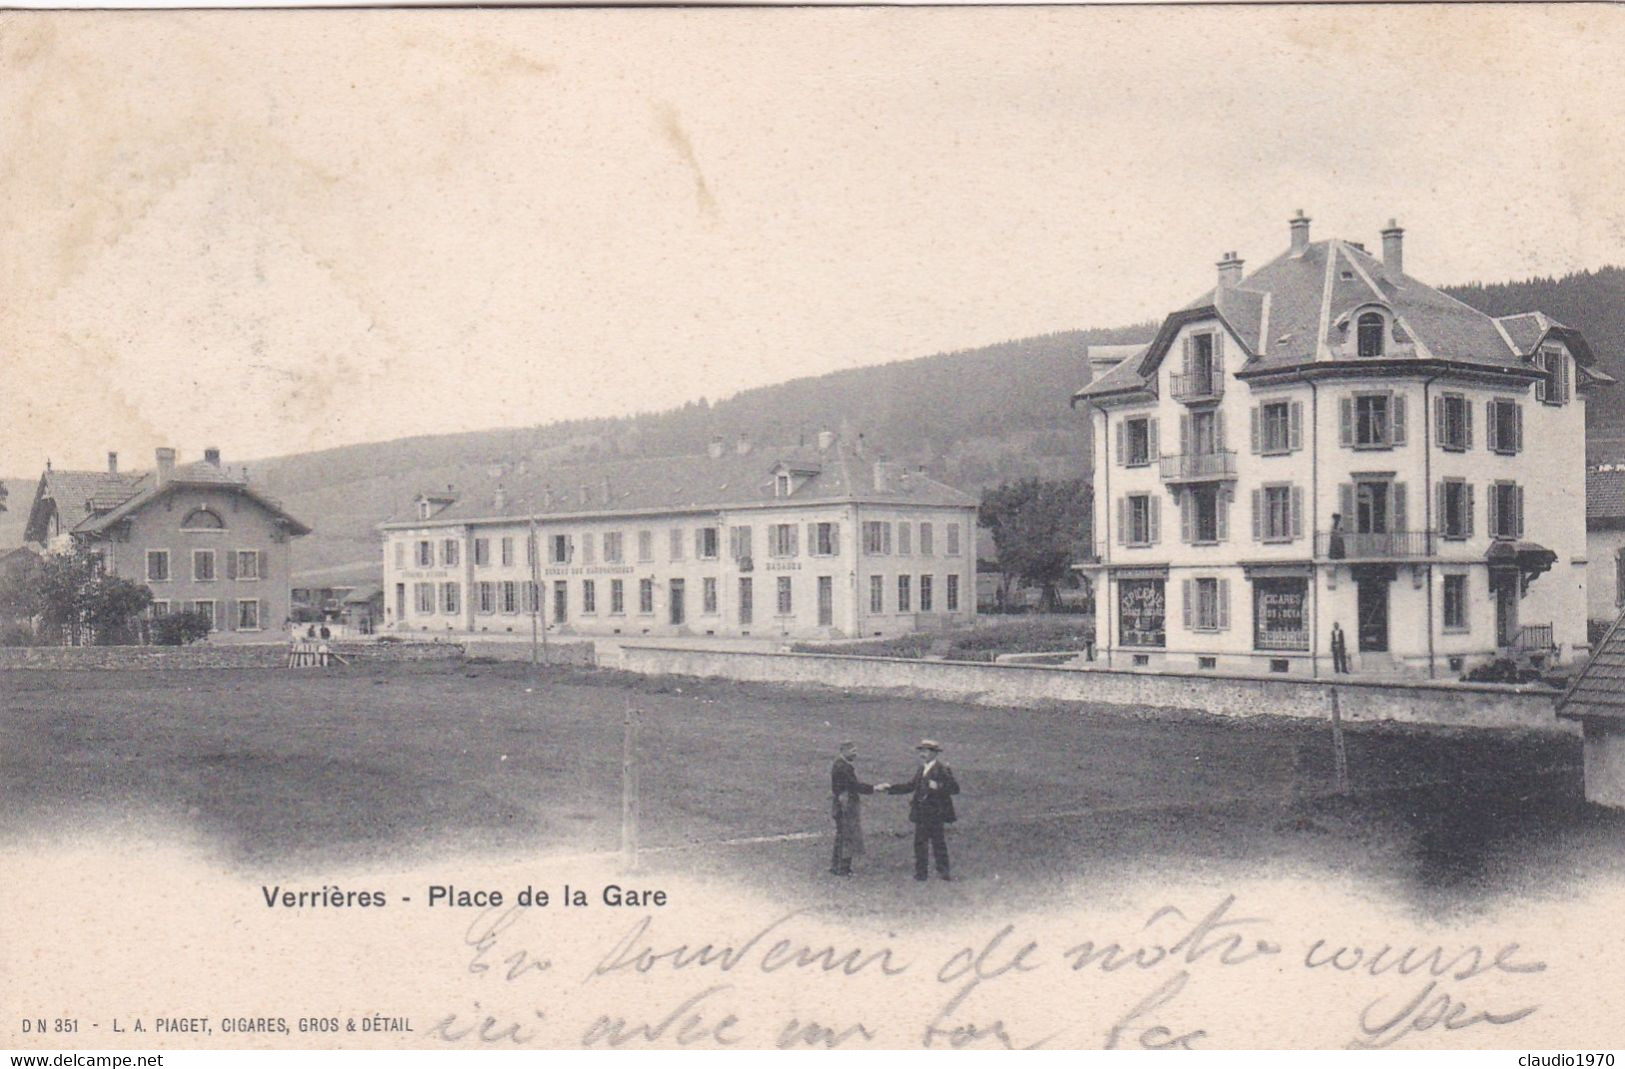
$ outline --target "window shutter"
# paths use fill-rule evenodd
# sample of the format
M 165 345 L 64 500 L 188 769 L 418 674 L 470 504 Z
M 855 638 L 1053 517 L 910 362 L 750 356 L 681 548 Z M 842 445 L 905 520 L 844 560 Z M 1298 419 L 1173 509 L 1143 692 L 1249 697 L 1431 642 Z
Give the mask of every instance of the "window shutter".
M 269 578 L 268 562 L 268 552 L 260 549 L 257 553 L 258 559 L 257 563 L 258 567 L 258 574 L 261 580 Z
M 1390 404 L 1392 431 L 1391 443 L 1396 446 L 1406 444 L 1406 401 L 1403 394 L 1391 394 L 1391 400 Z
M 1192 494 L 1188 491 L 1182 491 L 1179 496 L 1179 501 L 1181 528 L 1181 541 L 1187 543 L 1193 542 L 1193 521 Z
M 1220 578 L 1217 582 L 1217 625 L 1220 630 L 1227 630 L 1230 625 L 1229 588 L 1230 581 L 1226 578 Z
M 1521 452 L 1523 444 L 1522 425 L 1522 412 L 1521 405 L 1514 405 L 1513 410 L 1514 424 L 1512 448 L 1514 452 Z
M 1465 535 L 1470 538 L 1475 534 L 1475 519 L 1474 486 L 1469 483 L 1464 486 L 1464 501 L 1463 506 Z
M 1471 403 L 1464 399 L 1462 403 L 1462 408 L 1464 424 L 1464 446 L 1468 449 L 1473 448 L 1473 415 Z
M 1339 510 L 1344 522 L 1344 531 L 1346 532 L 1353 529 L 1354 519 L 1354 486 L 1351 482 L 1339 485 Z
M 1252 454 L 1256 455 L 1261 452 L 1260 425 L 1260 408 L 1255 405 L 1250 410 L 1250 449 Z
M 1515 487 L 1516 516 L 1515 537 L 1522 538 L 1524 534 L 1524 488 L 1520 485 Z
M 1497 402 L 1492 399 L 1486 402 L 1486 411 L 1485 422 L 1487 446 L 1492 450 L 1500 450 L 1506 448 L 1500 438 L 1497 421 Z
M 810 522 L 806 524 L 807 532 L 807 542 L 809 554 L 815 554 L 817 551 L 817 527 L 816 523 Z M 700 555 L 697 550 L 696 556 Z
M 1153 417 L 1148 419 L 1147 424 L 1148 458 L 1153 460 L 1159 457 L 1159 418 Z
M 1218 541 L 1223 542 L 1228 541 L 1229 527 L 1229 513 L 1231 501 L 1229 493 L 1220 494 L 1215 503 L 1217 534 Z
M 1444 446 L 1448 444 L 1446 424 L 1445 399 L 1442 395 L 1434 398 L 1434 411 L 1433 415 L 1435 427 L 1435 445 Z
M 1297 450 L 1302 448 L 1302 403 L 1298 401 L 1292 401 L 1288 407 L 1289 423 L 1289 439 L 1288 446 L 1290 450 Z
M 1190 441 L 1191 427 L 1189 414 L 1180 414 L 1179 451 L 1181 455 L 1188 455 L 1190 451 Z
M 1339 400 L 1340 424 L 1340 444 L 1346 447 L 1353 445 L 1354 437 L 1354 403 L 1352 398 L 1344 397 Z
M 1543 377 L 1535 382 L 1535 397 L 1537 401 L 1547 401 L 1547 380 Z M 1545 371 L 1549 370 L 1549 356 L 1544 353 L 1540 355 L 1538 363 L 1541 370 Z
M 1119 497 L 1116 502 L 1117 532 L 1117 540 L 1120 545 L 1127 545 L 1127 497 Z
M 1149 500 L 1150 533 L 1149 542 L 1156 545 L 1160 540 L 1160 496 L 1151 496 Z
M 1407 484 L 1395 482 L 1391 488 L 1393 517 L 1392 530 L 1397 533 L 1402 533 L 1408 531 L 1407 518 Z
M 1261 540 L 1263 523 L 1262 506 L 1263 492 L 1259 489 L 1251 490 L 1252 528 L 1252 537 L 1255 542 Z
M 226 559 L 226 578 L 234 581 L 237 577 L 237 563 L 235 550 L 228 549 L 223 551 Z
M 1182 618 L 1185 629 L 1191 630 L 1193 622 L 1192 580 L 1184 578 L 1181 582 Z
M 1290 498 L 1291 520 L 1291 538 L 1297 539 L 1303 536 L 1303 493 L 1301 487 L 1294 486 L 1291 490 Z
M 1188 377 L 1192 374 L 1193 352 L 1193 341 L 1191 336 L 1187 335 L 1183 340 L 1182 351 L 1182 374 L 1187 377 L 1187 389 L 1189 386 Z
M 1450 530 L 1446 515 L 1446 483 L 1441 480 L 1435 484 L 1435 496 L 1434 509 L 1435 525 L 1441 534 L 1452 534 L 1457 533 Z
M 1502 529 L 1499 515 L 1500 495 L 1498 491 L 1498 484 L 1491 483 L 1490 488 L 1490 493 L 1488 501 L 1488 515 L 1487 520 L 1489 533 L 1492 538 L 1498 536 Z
M 1222 380 L 1224 368 L 1224 355 L 1225 331 L 1221 329 L 1213 333 L 1212 354 L 1212 382 L 1214 386 Z
M 1221 452 L 1226 448 L 1225 415 L 1222 408 L 1214 413 L 1214 422 L 1215 452 Z
M 1126 425 L 1125 421 L 1120 420 L 1116 426 L 1116 458 L 1119 466 L 1125 466 L 1127 461 L 1126 446 Z
M 830 546 L 832 555 L 839 555 L 840 551 L 840 523 L 831 523 L 830 528 Z

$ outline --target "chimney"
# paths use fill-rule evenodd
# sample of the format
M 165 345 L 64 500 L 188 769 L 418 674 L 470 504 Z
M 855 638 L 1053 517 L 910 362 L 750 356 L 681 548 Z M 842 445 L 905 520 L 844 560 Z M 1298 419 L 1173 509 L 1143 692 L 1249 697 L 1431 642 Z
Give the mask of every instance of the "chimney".
M 874 488 L 876 492 L 891 492 L 894 487 L 894 465 L 884 459 L 878 459 L 873 466 Z
M 604 506 L 608 506 L 611 501 L 611 488 L 609 479 L 606 477 L 601 477 L 599 485 L 599 503 Z
M 709 442 L 707 450 L 708 456 L 712 459 L 720 459 L 724 453 L 724 439 L 720 436 L 713 436 Z
M 551 508 L 553 504 L 553 492 L 551 486 L 544 486 L 542 493 L 544 507 Z
M 220 450 L 216 447 L 207 447 L 204 451 L 204 458 L 205 462 L 217 468 L 220 466 L 221 457 Z
M 156 469 L 155 478 L 156 486 L 160 488 L 173 479 L 176 455 L 175 449 L 170 447 L 157 447 L 156 452 Z
M 749 440 L 742 434 L 738 436 L 735 446 L 735 451 L 737 455 L 747 455 L 752 451 L 752 446 Z
M 1301 257 L 1309 245 L 1309 228 L 1311 220 L 1299 209 L 1295 217 L 1289 221 L 1291 238 L 1290 253 L 1295 257 Z
M 1383 261 L 1386 272 L 1391 275 L 1398 276 L 1403 274 L 1403 229 L 1398 226 L 1396 219 L 1391 218 L 1387 228 L 1381 232 L 1383 247 Z
M 834 432 L 829 430 L 822 430 L 818 432 L 817 439 L 818 448 L 820 452 L 827 452 L 833 444 L 836 436 Z
M 1232 287 L 1238 284 L 1242 278 L 1244 261 L 1239 258 L 1235 251 L 1224 253 L 1224 258 L 1217 262 L 1218 276 L 1218 284 L 1220 288 Z
M 107 455 L 107 469 L 110 474 L 116 474 L 118 471 L 118 453 L 115 451 L 109 451 Z
M 493 510 L 499 513 L 505 509 L 506 503 L 506 495 L 505 488 L 500 482 L 496 488 L 493 497 Z

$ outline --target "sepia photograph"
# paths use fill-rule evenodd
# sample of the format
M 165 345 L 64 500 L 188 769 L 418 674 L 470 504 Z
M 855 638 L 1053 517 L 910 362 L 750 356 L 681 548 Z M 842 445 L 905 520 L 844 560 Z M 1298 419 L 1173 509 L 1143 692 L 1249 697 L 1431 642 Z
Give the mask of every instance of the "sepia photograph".
M 1611 1066 L 1625 1028 L 1625 67 L 1625 10 L 1607 4 L 1223 4 L 994 7 L 575 7 L 0 11 L 0 1047 L 25 1055 L 430 1051 L 967 1049 L 1499 1051 L 1526 1066 Z

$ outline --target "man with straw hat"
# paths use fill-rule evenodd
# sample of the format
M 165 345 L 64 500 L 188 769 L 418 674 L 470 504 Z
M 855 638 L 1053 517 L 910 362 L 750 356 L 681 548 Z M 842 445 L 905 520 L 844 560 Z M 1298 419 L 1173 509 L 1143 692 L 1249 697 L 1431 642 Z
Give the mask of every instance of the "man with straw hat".
M 915 880 L 924 882 L 929 876 L 928 856 L 934 854 L 938 876 L 944 880 L 952 879 L 944 827 L 956 820 L 952 796 L 959 793 L 959 787 L 950 768 L 941 760 L 942 746 L 928 738 L 920 741 L 916 748 L 920 764 L 908 782 L 895 785 L 880 785 L 888 794 L 910 794 L 909 820 L 914 824 Z
M 852 876 L 852 860 L 864 853 L 860 795 L 874 794 L 875 786 L 861 782 L 856 775 L 854 764 L 858 749 L 853 741 L 841 741 L 831 772 L 832 814 L 836 828 L 831 869 L 831 875 Z

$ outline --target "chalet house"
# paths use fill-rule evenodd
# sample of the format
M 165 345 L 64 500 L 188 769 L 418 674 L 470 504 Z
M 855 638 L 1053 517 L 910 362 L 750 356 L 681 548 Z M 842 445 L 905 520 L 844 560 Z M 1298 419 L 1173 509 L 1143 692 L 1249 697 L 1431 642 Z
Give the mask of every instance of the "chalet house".
M 1072 398 L 1094 427 L 1095 537 L 1081 567 L 1097 584 L 1099 644 L 1112 666 L 1316 675 L 1331 672 L 1334 633 L 1340 635 L 1354 673 L 1442 676 L 1502 655 L 1544 661 L 1569 657 L 1587 646 L 1584 413 L 1587 392 L 1608 382 L 1579 333 L 1537 312 L 1494 319 L 1413 278 L 1404 270 L 1402 229 L 1390 222 L 1378 257 L 1354 241 L 1309 241 L 1310 220 L 1298 213 L 1285 251 L 1249 275 L 1234 252 L 1219 261 L 1216 288 L 1165 318 L 1153 342 L 1117 362 Z
M 290 540 L 311 531 L 239 473 L 222 467 L 218 450 L 208 449 L 202 462 L 177 466 L 174 448 L 158 448 L 152 472 L 119 472 L 117 454 L 110 453 L 106 472 L 60 471 L 48 467 L 39 480 L 25 531 L 25 541 L 48 552 L 65 552 L 78 548 L 98 556 L 107 572 L 146 584 L 153 592 L 153 616 L 194 609 L 208 616 L 218 632 L 256 633 L 280 629 L 290 613 Z
M 720 635 L 818 638 L 889 635 L 967 622 L 975 617 L 975 499 L 920 473 L 863 456 L 861 446 L 825 431 L 812 446 L 766 456 L 743 442 L 729 449 L 718 438 L 705 455 L 619 461 L 511 475 L 469 491 L 423 494 L 404 515 L 384 524 L 384 621 L 390 630 L 529 633 L 532 619 L 551 630 L 588 635 Z
M 1589 618 L 1594 621 L 1611 621 L 1625 608 L 1625 463 L 1600 463 L 1586 472 L 1586 506 Z

